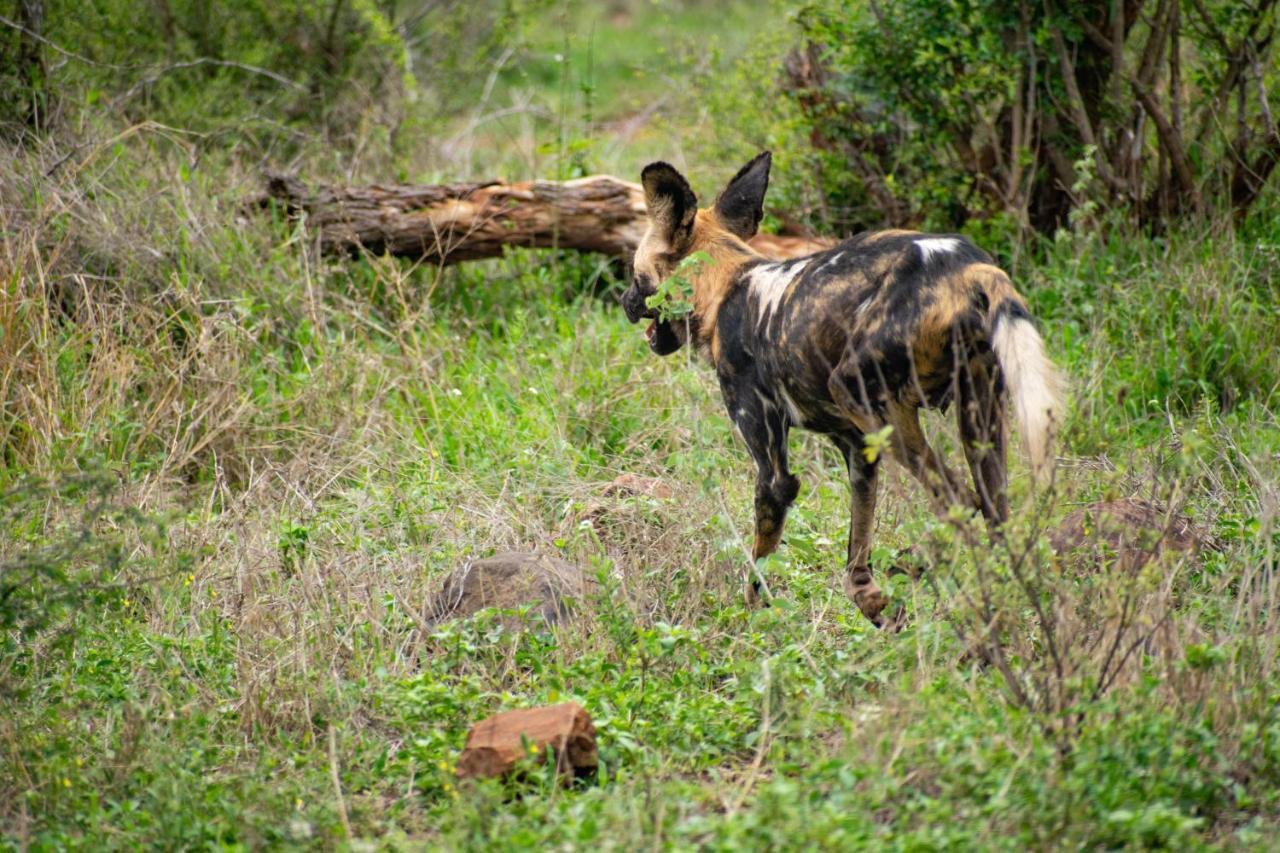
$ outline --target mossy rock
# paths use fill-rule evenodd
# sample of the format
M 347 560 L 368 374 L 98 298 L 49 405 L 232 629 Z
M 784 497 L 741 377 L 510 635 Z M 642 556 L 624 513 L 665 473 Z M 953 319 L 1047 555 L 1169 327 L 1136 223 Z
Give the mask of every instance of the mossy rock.
M 1193 554 L 1206 547 L 1213 547 L 1210 538 L 1186 515 L 1169 511 L 1153 503 L 1132 498 L 1094 503 L 1070 513 L 1049 535 L 1050 543 L 1059 556 L 1085 566 L 1096 568 L 1106 561 L 1124 570 L 1136 570 L 1152 559 L 1158 559 L 1172 552 Z
M 510 627 L 523 627 L 517 623 L 540 619 L 547 625 L 555 624 L 572 615 L 572 605 L 587 598 L 597 587 L 596 579 L 587 577 L 579 567 L 557 558 L 534 552 L 512 551 L 481 559 L 470 560 L 447 577 L 439 591 L 429 599 L 424 610 L 424 620 L 431 627 L 453 620 L 468 617 L 483 609 L 492 608 L 507 610 L 530 608 L 526 618 L 504 620 Z

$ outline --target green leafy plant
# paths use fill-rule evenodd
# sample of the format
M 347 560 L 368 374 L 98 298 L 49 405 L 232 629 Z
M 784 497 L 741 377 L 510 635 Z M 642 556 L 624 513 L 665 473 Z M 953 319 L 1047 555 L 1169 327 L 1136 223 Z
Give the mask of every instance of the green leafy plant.
M 657 287 L 656 292 L 645 299 L 646 306 L 658 310 L 660 319 L 667 321 L 683 319 L 692 313 L 694 306 L 692 301 L 694 289 L 692 278 L 696 276 L 701 267 L 712 260 L 706 252 L 695 252 L 682 259 L 676 267 Z

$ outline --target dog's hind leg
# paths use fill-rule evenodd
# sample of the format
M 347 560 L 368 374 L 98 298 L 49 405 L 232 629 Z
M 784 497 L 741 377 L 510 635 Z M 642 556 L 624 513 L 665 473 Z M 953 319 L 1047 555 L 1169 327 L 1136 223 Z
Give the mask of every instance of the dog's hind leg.
M 927 442 L 919 421 L 918 408 L 911 405 L 895 402 L 887 406 L 887 419 L 893 430 L 890 443 L 896 458 L 928 491 L 934 504 L 935 511 L 944 516 L 950 506 L 959 505 L 981 510 L 981 504 L 976 493 L 969 489 Z
M 997 376 L 980 364 L 971 362 L 957 371 L 958 400 L 957 417 L 964 451 L 981 504 L 981 510 L 993 532 L 1008 520 L 1009 510 L 1007 494 L 1007 430 L 1004 394 Z
M 833 437 L 844 458 L 850 481 L 851 493 L 851 514 L 847 558 L 843 581 L 845 592 L 865 616 L 875 625 L 883 626 L 882 612 L 889 602 L 874 580 L 869 562 L 873 524 L 878 490 L 878 462 L 868 462 L 863 455 L 863 435 L 855 432 L 847 435 Z

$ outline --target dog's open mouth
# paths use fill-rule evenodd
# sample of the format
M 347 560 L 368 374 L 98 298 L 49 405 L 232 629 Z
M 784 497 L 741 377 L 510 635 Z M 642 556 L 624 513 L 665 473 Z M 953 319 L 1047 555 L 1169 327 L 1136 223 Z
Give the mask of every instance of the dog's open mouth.
M 688 335 L 688 321 L 678 320 L 674 322 L 657 319 L 653 319 L 644 330 L 644 334 L 652 351 L 659 355 L 667 355 L 676 351 L 685 343 Z

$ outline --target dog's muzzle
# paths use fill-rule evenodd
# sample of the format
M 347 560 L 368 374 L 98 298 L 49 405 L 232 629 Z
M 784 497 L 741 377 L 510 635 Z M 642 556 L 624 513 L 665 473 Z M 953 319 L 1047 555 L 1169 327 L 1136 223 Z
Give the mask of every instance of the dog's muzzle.
M 646 305 L 646 300 L 654 291 L 645 294 L 637 285 L 633 284 L 623 294 L 620 300 L 629 322 L 634 324 L 643 319 L 652 320 L 643 332 L 651 350 L 658 355 L 668 355 L 681 348 L 689 337 L 688 324 L 686 320 L 671 321 L 661 320 L 657 310 Z
M 657 316 L 656 310 L 648 307 L 645 303 L 647 298 L 650 294 L 641 293 L 637 286 L 633 285 L 622 294 L 621 301 L 625 313 L 629 322 L 635 323 L 644 318 L 653 318 Z

